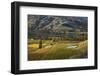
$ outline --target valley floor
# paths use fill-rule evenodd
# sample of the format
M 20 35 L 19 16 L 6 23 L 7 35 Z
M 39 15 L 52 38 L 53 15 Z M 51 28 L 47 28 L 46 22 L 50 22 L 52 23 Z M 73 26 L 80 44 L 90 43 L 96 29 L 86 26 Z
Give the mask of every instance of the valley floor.
M 87 40 L 83 41 L 64 41 L 54 42 L 47 40 L 43 41 L 43 45 L 42 43 L 43 47 L 41 49 L 37 48 L 40 46 L 39 45 L 38 43 L 35 43 L 36 41 L 34 43 L 28 44 L 28 59 L 29 61 L 36 60 L 48 60 L 63 59 L 74 59 L 87 58 L 88 57 L 87 54 L 88 50 L 87 49 L 88 46 L 86 45 L 88 45 Z

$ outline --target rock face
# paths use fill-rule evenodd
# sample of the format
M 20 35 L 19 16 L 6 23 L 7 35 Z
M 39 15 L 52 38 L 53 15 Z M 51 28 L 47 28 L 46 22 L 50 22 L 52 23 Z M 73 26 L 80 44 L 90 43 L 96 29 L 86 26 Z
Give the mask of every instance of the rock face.
M 86 17 L 81 17 L 67 16 L 57 16 L 43 15 L 28 15 L 28 34 L 30 35 L 35 34 L 42 30 L 43 31 L 48 34 L 50 34 L 56 32 L 65 32 L 63 31 L 67 32 L 65 31 L 69 32 L 73 32 L 77 30 L 79 30 L 81 32 L 87 32 L 87 28 L 88 24 L 87 26 L 88 22 L 88 18 Z

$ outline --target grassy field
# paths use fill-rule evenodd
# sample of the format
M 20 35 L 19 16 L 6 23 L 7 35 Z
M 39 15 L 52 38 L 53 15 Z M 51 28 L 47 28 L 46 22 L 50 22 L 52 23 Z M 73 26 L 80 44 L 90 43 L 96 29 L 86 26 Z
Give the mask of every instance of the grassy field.
M 63 59 L 76 59 L 83 58 L 87 58 L 87 46 L 88 48 L 87 44 L 87 40 L 83 41 L 60 41 L 54 42 L 51 40 L 43 40 L 42 42 L 42 46 L 43 46 L 40 50 L 39 47 L 39 40 L 29 40 L 28 43 L 28 59 L 29 61 L 36 60 L 48 60 Z

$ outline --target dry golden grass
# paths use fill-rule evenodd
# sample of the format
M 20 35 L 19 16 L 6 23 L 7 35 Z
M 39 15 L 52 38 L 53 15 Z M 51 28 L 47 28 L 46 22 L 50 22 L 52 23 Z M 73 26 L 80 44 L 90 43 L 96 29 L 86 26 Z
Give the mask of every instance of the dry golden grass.
M 84 41 L 76 42 L 72 43 L 74 42 L 64 42 L 66 43 L 62 42 L 57 42 L 52 45 L 50 45 L 50 41 L 44 41 L 43 44 L 43 48 L 39 49 L 39 44 L 34 43 L 30 44 L 28 44 L 28 59 L 31 60 L 45 60 L 60 59 L 68 59 L 73 58 L 71 59 L 78 58 L 82 58 L 83 57 L 84 59 L 84 56 L 87 57 L 87 53 L 86 55 L 87 51 L 87 46 L 88 42 L 87 44 L 88 41 L 86 40 Z M 76 48 L 67 48 L 68 46 L 72 46 L 70 45 L 75 45 L 79 47 Z
M 31 48 L 38 48 L 39 46 L 39 44 L 29 44 L 28 47 Z
M 80 48 L 88 47 L 88 41 L 86 40 L 82 42 L 81 42 L 78 44 Z

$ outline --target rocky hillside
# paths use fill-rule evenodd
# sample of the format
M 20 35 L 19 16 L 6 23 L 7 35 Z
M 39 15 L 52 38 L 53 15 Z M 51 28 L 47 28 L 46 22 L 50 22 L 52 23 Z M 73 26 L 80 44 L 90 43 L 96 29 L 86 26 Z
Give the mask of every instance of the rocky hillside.
M 73 32 L 77 30 L 77 29 L 81 31 L 79 32 L 87 32 L 87 28 L 88 24 L 87 26 L 88 22 L 88 18 L 86 17 L 82 17 L 68 16 L 57 16 L 43 15 L 28 15 L 28 33 L 31 34 L 35 33 L 41 30 L 43 31 L 50 32 L 51 31 L 52 32 L 56 32 L 60 31 L 60 32 L 64 30 L 68 31 L 69 32 Z

